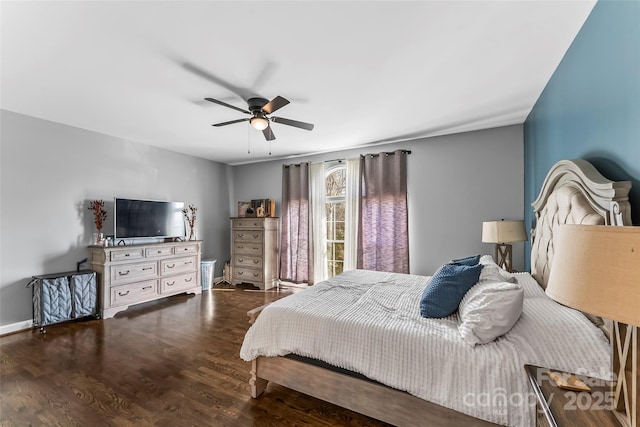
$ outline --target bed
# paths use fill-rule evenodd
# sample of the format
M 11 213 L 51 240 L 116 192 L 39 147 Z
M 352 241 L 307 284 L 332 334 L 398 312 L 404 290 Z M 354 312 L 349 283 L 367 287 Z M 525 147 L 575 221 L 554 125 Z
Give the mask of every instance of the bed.
M 506 281 L 515 281 L 523 290 L 522 314 L 508 333 L 487 344 L 472 346 L 460 338 L 458 313 L 439 319 L 422 319 L 417 306 L 422 292 L 429 282 L 430 277 L 356 270 L 348 272 L 264 307 L 260 307 L 248 313 L 254 323 L 247 333 L 240 354 L 243 359 L 252 361 L 250 385 L 252 397 L 257 398 L 271 381 L 395 425 L 460 425 L 481 426 L 496 425 L 525 426 L 534 424 L 534 401 L 529 391 L 523 365 L 530 364 L 583 373 L 603 379 L 611 379 L 610 343 L 597 320 L 555 303 L 543 293 L 553 260 L 553 232 L 560 225 L 566 223 L 606 224 L 616 225 L 630 223 L 629 182 L 612 182 L 603 177 L 585 160 L 560 161 L 548 173 L 539 196 L 533 204 L 537 226 L 532 232 L 531 273 L 501 273 Z M 487 269 L 496 265 L 490 256 L 484 256 L 481 261 Z

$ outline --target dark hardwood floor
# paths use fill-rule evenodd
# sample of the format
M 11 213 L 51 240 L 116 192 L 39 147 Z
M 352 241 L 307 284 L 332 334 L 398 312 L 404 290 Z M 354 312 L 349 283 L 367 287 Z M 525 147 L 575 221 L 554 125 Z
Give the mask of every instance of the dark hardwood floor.
M 349 426 L 382 426 L 386 424 L 271 383 L 260 399 L 251 399 L 248 385 L 250 364 L 239 359 L 239 350 L 248 325 L 245 311 L 284 296 L 289 292 L 257 292 L 233 290 L 204 292 L 200 295 L 181 295 L 131 308 L 107 320 L 92 319 L 49 326 L 43 336 L 36 329 L 0 337 L 0 426 L 56 425 L 67 426 Z

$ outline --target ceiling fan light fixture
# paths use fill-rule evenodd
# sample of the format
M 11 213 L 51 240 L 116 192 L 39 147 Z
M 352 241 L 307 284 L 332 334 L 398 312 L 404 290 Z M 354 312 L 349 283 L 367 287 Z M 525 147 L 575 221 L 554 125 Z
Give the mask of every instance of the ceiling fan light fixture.
M 269 126 L 269 121 L 264 117 L 257 116 L 250 119 L 250 123 L 252 127 L 253 127 L 257 130 L 261 131 L 265 129 Z

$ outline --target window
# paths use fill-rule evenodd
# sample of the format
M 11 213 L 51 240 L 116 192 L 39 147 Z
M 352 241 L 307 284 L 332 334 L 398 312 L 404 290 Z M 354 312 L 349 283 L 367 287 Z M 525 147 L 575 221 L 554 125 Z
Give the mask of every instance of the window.
M 326 241 L 327 249 L 327 268 L 328 276 L 332 277 L 343 272 L 344 268 L 345 226 L 346 192 L 346 168 L 343 164 L 329 168 L 326 173 L 325 184 Z

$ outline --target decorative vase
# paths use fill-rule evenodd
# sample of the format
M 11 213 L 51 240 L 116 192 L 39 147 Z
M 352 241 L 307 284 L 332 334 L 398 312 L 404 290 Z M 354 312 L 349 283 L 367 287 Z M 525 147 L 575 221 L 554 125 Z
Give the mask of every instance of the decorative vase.
M 98 233 L 93 233 L 93 243 L 96 245 L 103 245 L 104 243 L 104 234 L 100 232 L 96 232 Z
M 195 228 L 190 228 L 190 231 L 188 240 L 191 241 L 196 240 L 196 237 Z

